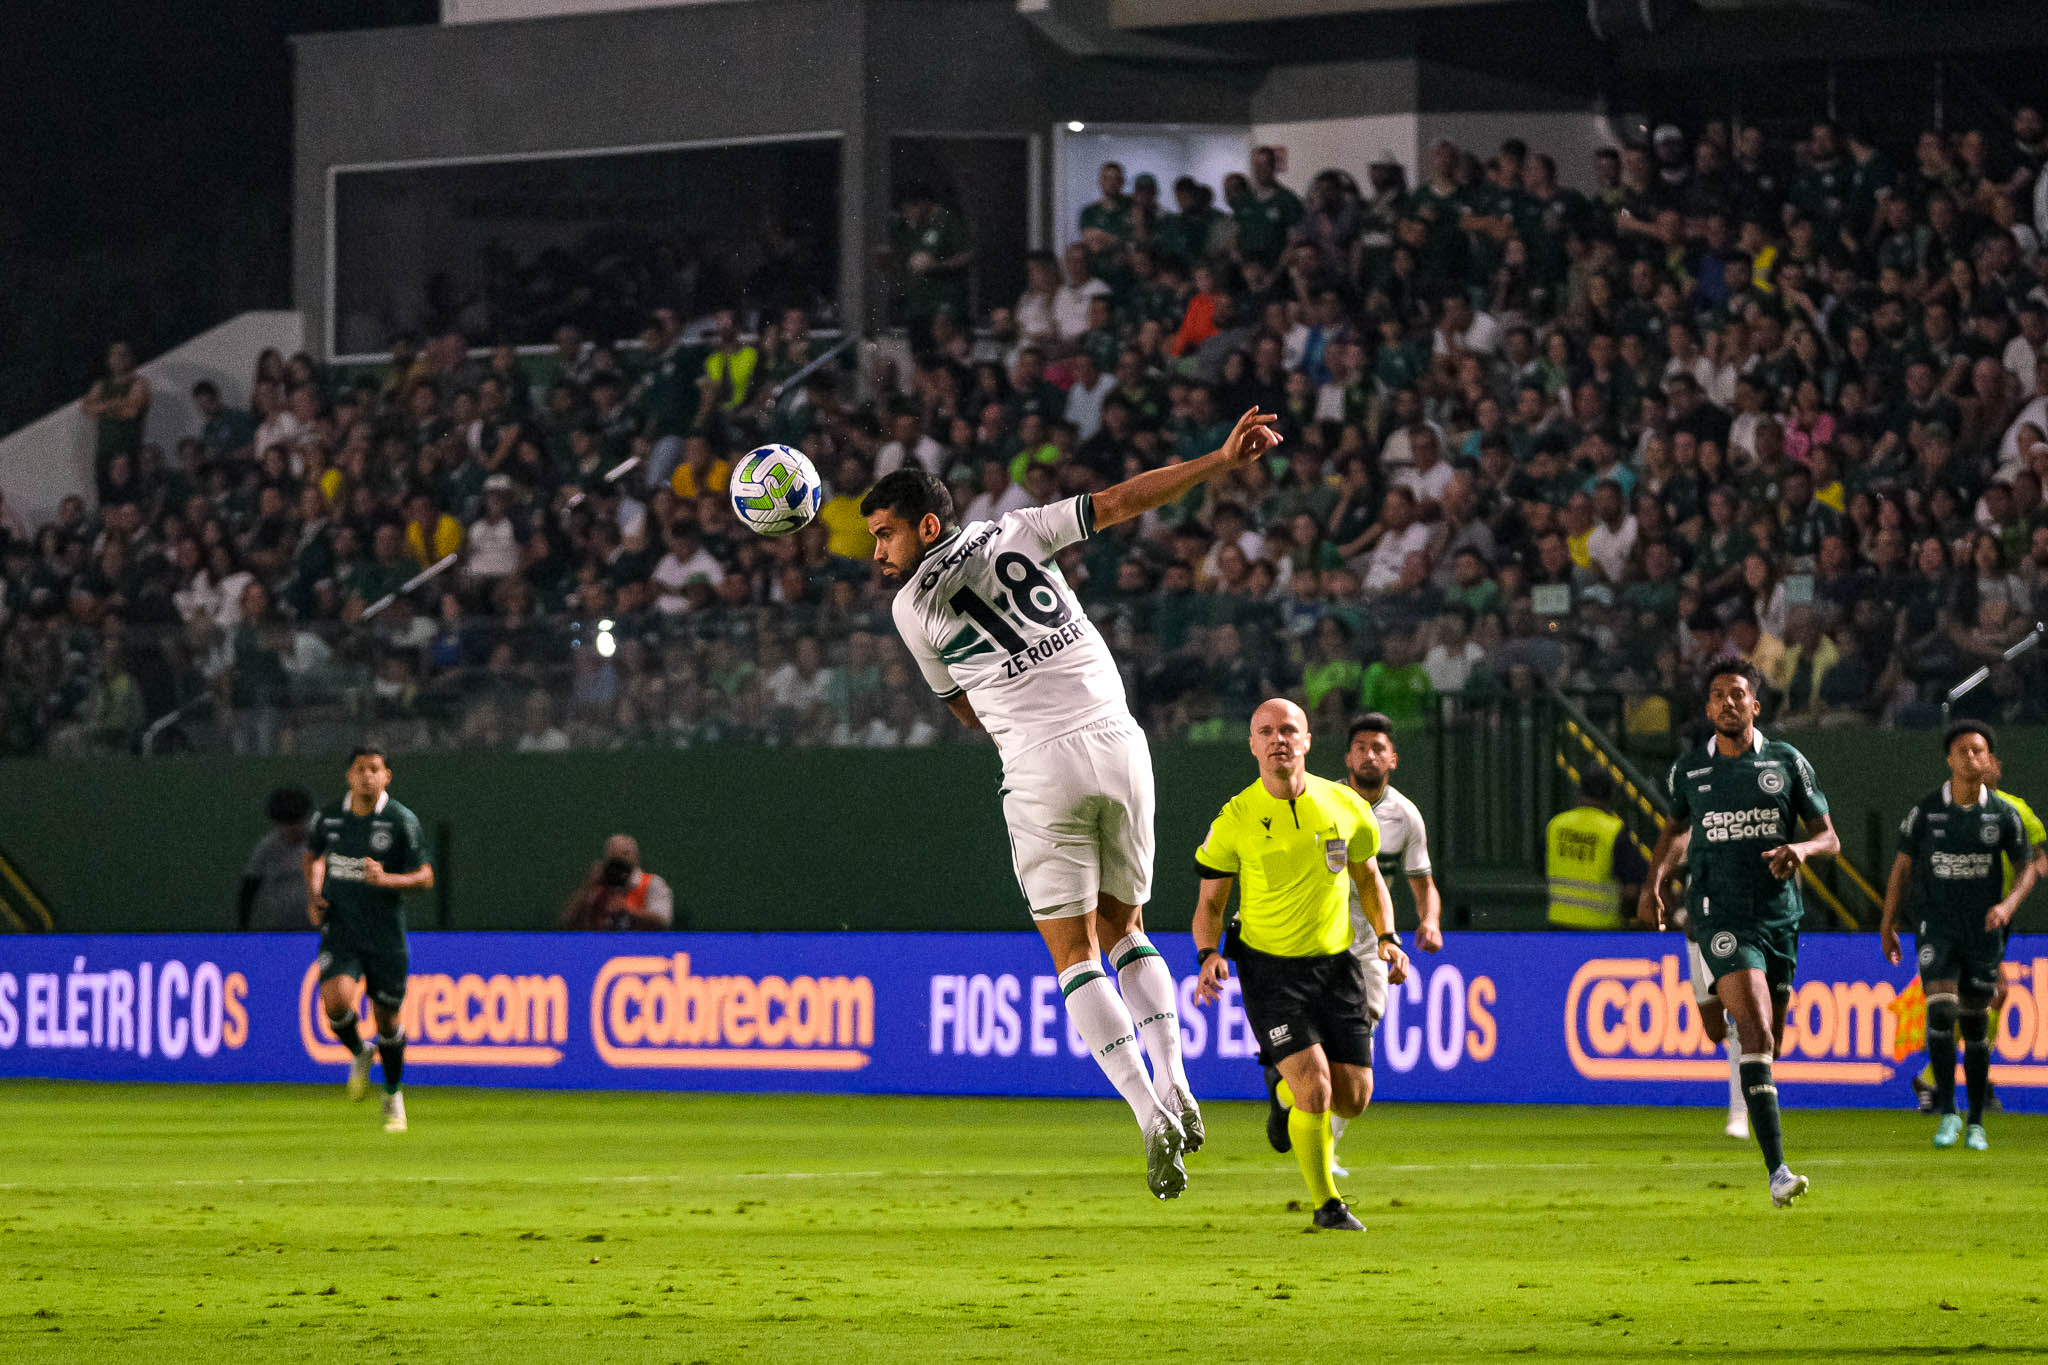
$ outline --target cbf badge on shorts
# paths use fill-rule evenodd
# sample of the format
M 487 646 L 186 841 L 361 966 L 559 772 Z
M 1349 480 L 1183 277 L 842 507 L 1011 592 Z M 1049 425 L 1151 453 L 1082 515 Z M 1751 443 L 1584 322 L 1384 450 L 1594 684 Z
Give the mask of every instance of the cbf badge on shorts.
M 1332 873 L 1340 873 L 1345 870 L 1348 860 L 1348 848 L 1345 839 L 1332 837 L 1324 840 L 1326 865 Z

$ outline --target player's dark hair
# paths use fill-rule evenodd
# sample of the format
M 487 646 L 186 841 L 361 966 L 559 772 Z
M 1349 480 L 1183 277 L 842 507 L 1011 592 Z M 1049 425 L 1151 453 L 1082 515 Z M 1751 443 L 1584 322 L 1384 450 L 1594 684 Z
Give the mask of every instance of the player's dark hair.
M 1383 713 L 1375 712 L 1366 712 L 1351 720 L 1347 736 L 1347 746 L 1361 734 L 1372 733 L 1387 735 L 1391 743 L 1395 737 L 1395 727 L 1390 717 Z
M 1752 694 L 1761 697 L 1763 692 L 1764 681 L 1760 672 L 1752 662 L 1739 657 L 1730 657 L 1718 661 L 1711 665 L 1703 680 L 1704 688 L 1710 692 L 1715 681 L 1724 676 L 1739 676 L 1747 683 Z
M 1943 733 L 1942 751 L 1945 755 L 1951 751 L 1955 742 L 1966 735 L 1975 734 L 1983 737 L 1989 750 L 1995 754 L 1997 741 L 1995 730 L 1984 722 L 1966 719 L 1952 724 Z
M 348 756 L 348 763 L 352 765 L 359 758 L 367 756 L 376 756 L 382 759 L 386 757 L 385 753 L 380 746 L 372 745 L 361 745 L 352 748 Z
M 282 825 L 296 825 L 304 822 L 309 818 L 313 808 L 312 798 L 303 788 L 290 787 L 276 789 L 269 794 L 266 804 L 266 816 L 272 823 Z
M 955 523 L 955 511 L 952 497 L 944 482 L 921 468 L 901 468 L 883 477 L 862 498 L 859 509 L 864 517 L 886 509 L 915 527 L 927 515 L 937 516 L 943 529 L 951 529 Z

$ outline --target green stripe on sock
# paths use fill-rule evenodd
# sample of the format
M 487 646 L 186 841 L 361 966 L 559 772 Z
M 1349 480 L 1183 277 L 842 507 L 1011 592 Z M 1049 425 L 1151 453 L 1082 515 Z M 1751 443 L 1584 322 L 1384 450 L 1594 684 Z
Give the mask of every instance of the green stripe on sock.
M 1062 981 L 1062 991 L 1063 999 L 1070 997 L 1073 992 L 1089 982 L 1100 979 L 1104 979 L 1105 975 L 1101 970 L 1095 969 L 1077 976 L 1069 982 Z
M 1138 961 L 1147 956 L 1156 957 L 1161 956 L 1156 949 L 1148 944 L 1134 948 L 1122 957 L 1116 960 L 1114 964 L 1119 971 L 1133 963 Z

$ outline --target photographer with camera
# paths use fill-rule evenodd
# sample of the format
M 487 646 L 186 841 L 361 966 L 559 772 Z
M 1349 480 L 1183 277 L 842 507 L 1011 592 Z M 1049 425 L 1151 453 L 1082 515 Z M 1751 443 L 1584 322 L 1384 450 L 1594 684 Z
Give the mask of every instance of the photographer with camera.
M 641 869 L 637 841 L 628 835 L 616 834 L 606 840 L 602 859 L 594 865 L 565 908 L 563 927 L 576 931 L 662 930 L 674 927 L 674 902 L 671 887 L 661 876 Z

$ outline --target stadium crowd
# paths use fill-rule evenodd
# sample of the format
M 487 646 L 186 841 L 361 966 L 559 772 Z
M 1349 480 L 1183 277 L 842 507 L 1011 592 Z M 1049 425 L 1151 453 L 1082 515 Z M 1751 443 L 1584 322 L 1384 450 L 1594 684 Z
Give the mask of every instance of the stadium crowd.
M 1730 651 L 1759 664 L 1779 723 L 1931 725 L 1947 688 L 2021 639 L 2048 598 L 2048 253 L 2048 128 L 2025 108 L 2007 130 L 1927 133 L 1897 154 L 1825 122 L 1787 146 L 1718 123 L 1599 153 L 1590 194 L 1561 188 L 1552 158 L 1510 140 L 1484 158 L 1444 142 L 1413 187 L 1395 165 L 1282 185 L 1269 148 L 1214 190 L 1108 165 L 1063 254 L 1034 256 L 1016 306 L 964 317 L 972 228 L 923 190 L 908 194 L 893 227 L 902 343 L 867 344 L 855 369 L 826 364 L 801 312 L 762 317 L 751 337 L 728 311 L 700 335 L 660 308 L 635 346 L 607 346 L 564 324 L 548 356 L 472 352 L 462 334 L 399 341 L 388 364 L 346 371 L 267 353 L 244 411 L 201 386 L 202 428 L 167 452 L 140 441 L 147 395 L 121 346 L 86 402 L 101 424 L 97 487 L 33 533 L 0 505 L 2 750 L 133 751 L 153 721 L 177 712 L 157 745 L 265 752 L 346 743 L 368 726 L 393 746 L 528 750 L 739 743 L 912 746 L 952 736 L 894 638 L 857 501 L 874 478 L 913 460 L 949 481 L 967 520 L 1069 495 L 1214 447 L 1246 407 L 1278 412 L 1286 440 L 1271 462 L 1066 552 L 1067 575 L 1121 659 L 1137 712 L 1158 737 L 1221 739 L 1266 695 L 1286 690 L 1317 714 L 1372 708 L 1414 724 L 1438 703 L 1559 687 L 1615 696 L 1631 736 L 1656 745 L 1698 712 L 1697 667 Z M 746 533 L 723 496 L 732 456 L 766 439 L 804 448 L 830 485 L 819 521 L 785 541 Z M 2048 686 L 2039 653 L 1996 668 L 1962 710 L 2004 722 L 2048 722 Z M 408 593 L 401 586 L 451 554 L 458 565 Z

